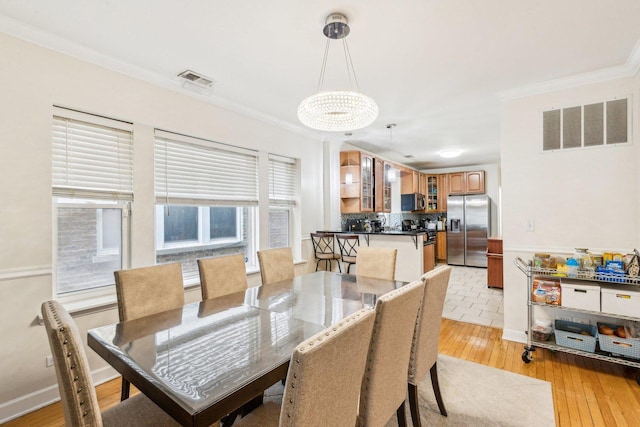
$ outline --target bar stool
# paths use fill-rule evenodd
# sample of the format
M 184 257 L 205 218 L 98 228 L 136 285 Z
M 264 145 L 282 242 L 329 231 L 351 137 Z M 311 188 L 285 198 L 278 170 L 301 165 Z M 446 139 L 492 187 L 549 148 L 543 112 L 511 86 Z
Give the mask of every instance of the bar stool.
M 345 235 L 337 234 L 336 237 L 340 250 L 342 262 L 347 264 L 347 273 L 350 273 L 350 269 L 351 265 L 356 264 L 357 251 L 359 246 L 359 235 Z
M 325 261 L 325 270 L 330 271 L 332 270 L 332 262 L 336 260 L 340 273 L 341 269 L 340 263 L 341 255 L 335 253 L 334 237 L 334 233 L 310 233 L 314 249 L 315 256 L 317 260 L 316 267 L 316 271 L 318 271 L 320 261 Z

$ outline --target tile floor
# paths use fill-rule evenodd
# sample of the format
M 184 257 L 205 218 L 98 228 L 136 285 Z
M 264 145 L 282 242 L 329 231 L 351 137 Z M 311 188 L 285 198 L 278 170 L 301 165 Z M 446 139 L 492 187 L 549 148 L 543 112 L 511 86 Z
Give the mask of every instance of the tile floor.
M 443 312 L 443 317 L 455 320 L 499 328 L 503 328 L 503 293 L 502 289 L 487 288 L 487 270 L 483 268 L 452 266 L 452 270 Z

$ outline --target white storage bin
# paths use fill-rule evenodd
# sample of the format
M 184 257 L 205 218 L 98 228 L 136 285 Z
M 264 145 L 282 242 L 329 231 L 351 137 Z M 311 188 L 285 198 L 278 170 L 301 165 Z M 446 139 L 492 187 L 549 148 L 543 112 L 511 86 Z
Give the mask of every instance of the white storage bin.
M 629 289 L 621 288 L 603 288 L 601 290 L 601 312 L 606 313 L 636 317 L 640 317 L 640 292 Z
M 600 311 L 600 286 L 579 281 L 575 281 L 564 279 L 561 282 L 561 306 L 593 311 Z

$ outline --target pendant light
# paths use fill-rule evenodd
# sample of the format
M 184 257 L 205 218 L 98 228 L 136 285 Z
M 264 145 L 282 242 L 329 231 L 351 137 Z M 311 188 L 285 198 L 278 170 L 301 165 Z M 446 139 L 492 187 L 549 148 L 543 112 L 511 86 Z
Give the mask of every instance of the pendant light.
M 298 108 L 298 118 L 305 125 L 313 129 L 327 131 L 349 131 L 363 128 L 371 124 L 376 118 L 378 114 L 378 105 L 369 97 L 360 93 L 358 84 L 346 39 L 346 36 L 351 32 L 345 15 L 334 13 L 327 17 L 323 31 L 327 39 L 319 80 L 317 93 L 303 100 Z M 331 40 L 342 40 L 349 82 L 351 87 L 347 90 L 324 91 L 323 87 L 328 54 Z

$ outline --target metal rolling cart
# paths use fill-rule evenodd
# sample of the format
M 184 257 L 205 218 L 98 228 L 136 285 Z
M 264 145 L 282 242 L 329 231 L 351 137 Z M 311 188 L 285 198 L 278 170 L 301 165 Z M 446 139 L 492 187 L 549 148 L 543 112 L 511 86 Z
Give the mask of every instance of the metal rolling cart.
M 533 267 L 518 257 L 514 261 L 515 266 L 527 276 L 527 343 L 522 354 L 523 363 L 529 363 L 533 360 L 532 353 L 537 347 L 574 354 L 591 358 L 615 363 L 637 368 L 640 368 L 640 356 L 634 353 L 634 357 L 619 356 L 598 348 L 593 352 L 566 347 L 556 343 L 553 334 L 550 341 L 542 341 L 534 339 L 532 330 L 534 319 L 533 312 L 535 306 L 540 306 L 554 310 L 576 312 L 608 318 L 625 320 L 640 321 L 640 317 L 635 317 L 581 309 L 559 305 L 554 305 L 533 301 L 532 294 L 534 278 L 558 278 L 558 271 L 553 269 Z M 623 275 L 617 275 L 602 273 L 598 273 L 589 277 L 579 276 L 575 279 L 587 282 L 600 282 L 616 286 L 621 285 L 621 288 L 627 286 L 634 286 L 636 291 L 640 291 L 640 278 Z M 634 351 L 640 350 L 640 338 L 634 346 Z M 640 385 L 640 373 L 636 372 L 635 381 Z

